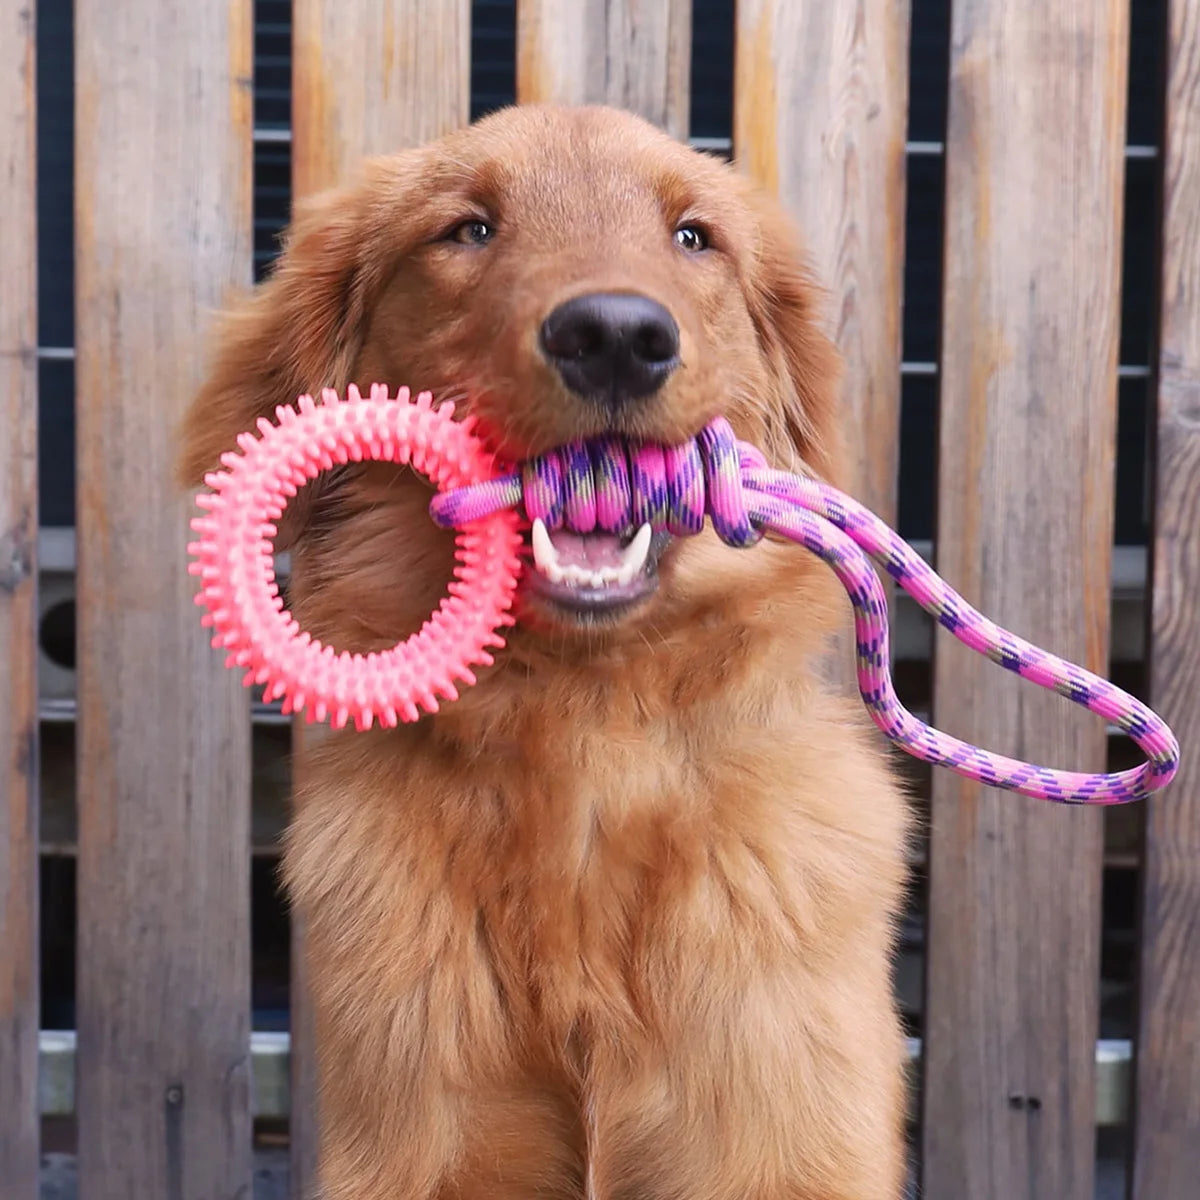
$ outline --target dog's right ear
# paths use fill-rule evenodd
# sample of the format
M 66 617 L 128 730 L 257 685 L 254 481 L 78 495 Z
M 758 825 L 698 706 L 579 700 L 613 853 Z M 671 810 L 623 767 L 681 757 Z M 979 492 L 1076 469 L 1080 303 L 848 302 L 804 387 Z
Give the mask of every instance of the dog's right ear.
M 207 378 L 187 411 L 181 429 L 178 474 L 186 487 L 200 486 L 206 473 L 219 468 L 221 454 L 236 448 L 238 434 L 254 430 L 259 417 L 272 418 L 276 407 L 328 386 L 342 392 L 352 380 L 373 299 L 385 282 L 399 249 L 392 234 L 409 188 L 419 176 L 419 151 L 365 161 L 359 178 L 346 187 L 324 192 L 296 204 L 280 257 L 269 278 L 219 316 L 216 326 L 212 364 Z M 302 520 L 300 501 L 285 524 L 293 532 Z M 289 533 L 285 530 L 277 545 L 285 545 Z

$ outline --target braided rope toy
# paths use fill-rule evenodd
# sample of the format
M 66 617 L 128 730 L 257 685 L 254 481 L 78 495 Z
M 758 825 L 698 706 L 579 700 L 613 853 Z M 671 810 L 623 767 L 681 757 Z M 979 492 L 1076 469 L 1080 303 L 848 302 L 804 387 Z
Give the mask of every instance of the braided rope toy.
M 521 567 L 518 508 L 552 528 L 619 534 L 647 523 L 678 536 L 697 534 L 709 517 L 717 534 L 731 546 L 751 546 L 768 530 L 804 546 L 829 564 L 849 594 L 855 612 L 859 692 L 877 727 L 908 753 L 980 782 L 1037 798 L 1077 804 L 1115 804 L 1141 799 L 1169 783 L 1178 768 L 1179 743 L 1159 716 L 1117 686 L 998 627 L 966 603 L 889 527 L 862 506 L 825 483 L 770 469 L 758 449 L 736 440 L 727 422 L 718 417 L 693 440 L 671 448 L 605 437 L 562 447 L 504 474 L 466 420 L 455 423 L 450 403 L 435 409 L 427 392 L 412 401 L 406 388 L 393 399 L 377 384 L 366 401 L 353 386 L 344 401 L 331 391 L 276 409 L 277 424 L 260 419 L 258 436 L 245 432 L 197 500 L 206 513 L 191 522 L 200 539 L 189 546 L 214 644 L 229 651 L 228 665 L 245 668 L 245 683 L 263 685 L 266 700 L 282 698 L 284 711 L 362 728 L 415 720 L 476 680 L 472 667 L 490 664 L 507 625 Z M 274 577 L 271 542 L 284 509 L 298 489 L 332 466 L 368 458 L 408 463 L 437 487 L 430 514 L 440 526 L 457 529 L 457 565 L 445 600 L 417 634 L 380 655 L 340 653 L 310 637 L 286 611 Z M 1148 761 L 1120 773 L 1094 774 L 1053 770 L 988 752 L 932 728 L 904 709 L 890 679 L 886 596 L 868 554 L 957 640 L 1008 670 L 1101 716 L 1135 741 Z

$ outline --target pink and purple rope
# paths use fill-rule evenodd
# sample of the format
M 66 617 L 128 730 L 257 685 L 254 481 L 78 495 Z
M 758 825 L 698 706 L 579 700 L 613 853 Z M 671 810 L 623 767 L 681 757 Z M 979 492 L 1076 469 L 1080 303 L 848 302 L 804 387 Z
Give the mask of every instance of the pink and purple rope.
M 1142 799 L 1169 783 L 1178 766 L 1179 745 L 1167 725 L 1143 703 L 1109 682 L 1002 629 L 971 607 L 898 535 L 864 507 L 825 483 L 772 469 L 755 447 L 737 440 L 727 422 L 718 417 L 693 440 L 674 447 L 629 443 L 614 437 L 577 442 L 527 462 L 519 472 L 434 496 L 432 518 L 442 527 L 459 527 L 502 509 L 523 506 L 526 516 L 582 534 L 598 529 L 618 534 L 645 523 L 679 536 L 698 534 L 709 517 L 719 537 L 732 546 L 751 546 L 768 530 L 797 542 L 822 558 L 841 580 L 853 604 L 857 649 L 857 676 L 860 695 L 877 726 L 908 753 L 982 783 L 1037 798 L 1075 804 L 1118 804 Z M 992 753 L 928 726 L 903 707 L 890 678 L 887 600 L 867 553 L 957 640 L 1009 671 L 1090 710 L 1130 737 L 1147 757 L 1145 764 L 1118 773 L 1094 774 L 1050 769 Z

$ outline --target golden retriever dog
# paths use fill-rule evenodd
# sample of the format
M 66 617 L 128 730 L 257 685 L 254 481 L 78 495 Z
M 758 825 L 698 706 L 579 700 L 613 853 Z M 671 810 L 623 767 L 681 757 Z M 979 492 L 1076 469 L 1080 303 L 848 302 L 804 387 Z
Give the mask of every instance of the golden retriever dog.
M 443 712 L 398 729 L 323 734 L 305 755 L 283 862 L 287 888 L 305 929 L 318 1044 L 322 1200 L 896 1200 L 903 1190 L 903 1037 L 891 989 L 890 957 L 905 881 L 906 806 L 864 712 L 821 679 L 828 634 L 848 624 L 849 608 L 830 570 L 808 552 L 775 540 L 734 551 L 711 534 L 676 540 L 552 533 L 523 571 L 517 625 L 494 667 Z M 323 386 L 412 385 L 475 415 L 497 449 L 516 460 L 604 431 L 668 443 L 688 438 L 718 413 L 780 466 L 842 479 L 838 357 L 821 329 L 821 303 L 782 212 L 732 167 L 688 149 L 635 117 L 608 109 L 528 106 L 504 110 L 431 145 L 366 162 L 358 178 L 298 206 L 277 270 L 221 320 L 212 370 L 186 420 L 182 461 L 193 486 L 261 415 Z M 279 538 L 293 553 L 292 611 L 307 629 L 342 649 L 381 650 L 414 631 L 439 601 L 451 572 L 453 537 L 428 518 L 429 485 L 394 463 L 345 467 L 318 480 L 290 508 Z

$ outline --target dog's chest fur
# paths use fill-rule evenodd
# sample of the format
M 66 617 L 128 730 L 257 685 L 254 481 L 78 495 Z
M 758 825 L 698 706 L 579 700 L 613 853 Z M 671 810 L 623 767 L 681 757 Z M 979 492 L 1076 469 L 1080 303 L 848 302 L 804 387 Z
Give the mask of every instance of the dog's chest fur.
M 636 728 L 562 732 L 487 746 L 465 772 L 460 756 L 427 744 L 386 759 L 363 749 L 364 770 L 348 773 L 344 754 L 315 762 L 289 839 L 288 872 L 296 902 L 305 910 L 339 1009 L 366 1016 L 362 991 L 391 999 L 393 1022 L 436 1009 L 463 1036 L 481 1039 L 501 1054 L 533 1052 L 511 1038 L 564 1047 L 589 1029 L 636 1044 L 674 1016 L 706 979 L 761 971 L 771 961 L 800 952 L 827 916 L 827 870 L 803 861 L 806 817 L 791 804 L 787 776 L 795 735 L 769 728 L 730 730 L 668 718 Z M 373 964 L 374 979 L 360 978 L 366 963 Z

